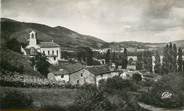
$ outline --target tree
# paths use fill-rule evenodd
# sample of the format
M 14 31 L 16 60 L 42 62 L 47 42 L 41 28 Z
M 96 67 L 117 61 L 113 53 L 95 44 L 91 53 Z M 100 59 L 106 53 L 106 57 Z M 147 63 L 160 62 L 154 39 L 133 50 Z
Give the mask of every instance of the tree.
M 178 50 L 178 72 L 182 72 L 182 49 L 180 47 Z
M 168 74 L 170 70 L 169 69 L 169 48 L 168 43 L 165 48 L 164 46 L 163 56 L 162 69 L 162 73 L 167 74 Z
M 86 55 L 87 61 L 86 59 L 87 65 L 93 65 L 93 58 L 92 60 L 93 56 L 93 53 L 91 49 L 90 48 L 86 48 Z
M 164 49 L 163 66 L 162 64 L 162 73 L 166 73 L 166 74 L 170 72 L 176 72 L 177 70 L 177 66 L 176 62 L 177 56 L 177 48 L 175 44 L 169 43 L 169 46 L 168 43 Z
M 17 52 L 21 53 L 21 49 L 20 51 L 21 47 L 21 44 L 14 38 L 9 40 L 8 40 L 6 44 L 7 48 L 16 52 Z
M 92 50 L 88 47 L 79 47 L 78 50 L 79 50 L 77 54 L 78 58 L 78 59 L 80 62 L 84 62 L 88 65 L 93 65 L 93 54 Z
M 143 57 L 142 53 L 138 53 L 137 57 L 136 68 L 138 70 L 142 70 L 143 68 Z
M 160 74 L 161 73 L 161 69 L 160 56 L 157 50 L 155 58 L 155 64 L 154 69 L 155 73 L 156 73 Z
M 152 72 L 152 53 L 149 51 L 144 51 L 143 54 L 143 68 L 148 71 Z
M 175 43 L 173 46 L 173 54 L 172 52 L 173 56 L 173 60 L 172 58 L 173 62 L 173 72 L 176 72 L 177 70 L 177 48 Z
M 110 49 L 108 49 L 106 54 L 105 57 L 105 61 L 108 65 L 110 61 L 110 57 L 111 53 L 110 54 Z
M 126 69 L 128 64 L 128 60 L 126 59 L 128 59 L 127 55 L 128 57 L 127 50 L 128 49 L 124 48 L 124 51 L 122 59 L 122 68 L 125 69 Z
M 47 57 L 40 53 L 36 53 L 38 54 L 36 55 L 32 58 L 31 57 L 32 65 L 32 66 L 36 68 L 37 70 L 38 71 L 43 75 L 46 77 L 47 77 L 47 75 L 49 72 L 49 68 L 50 64 L 47 60 Z

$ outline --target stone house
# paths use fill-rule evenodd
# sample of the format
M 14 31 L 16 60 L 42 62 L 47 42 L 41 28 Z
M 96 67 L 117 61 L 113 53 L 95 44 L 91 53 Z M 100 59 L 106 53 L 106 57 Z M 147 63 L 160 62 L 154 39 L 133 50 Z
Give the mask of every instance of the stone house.
M 69 83 L 73 85 L 82 85 L 86 83 L 89 84 L 94 84 L 98 85 L 99 81 L 103 79 L 107 80 L 105 79 L 111 78 L 120 74 L 119 71 L 110 70 L 112 69 L 108 67 L 110 66 L 105 65 L 89 66 L 84 66 L 78 63 L 74 63 L 76 64 L 66 64 L 61 67 L 59 71 L 53 72 L 48 74 L 48 79 L 51 80 L 59 82 L 63 81 L 61 82 L 65 83 Z
M 93 75 L 94 79 L 93 78 L 94 82 L 92 82 L 98 86 L 100 80 L 104 79 L 105 80 L 109 78 L 111 78 L 115 76 L 119 76 L 119 71 L 110 70 L 112 69 L 108 66 L 106 65 L 100 65 L 96 66 L 90 66 L 86 67 L 87 72 Z
M 69 72 L 63 69 L 61 69 L 58 71 L 52 72 L 47 75 L 49 76 L 47 76 L 50 81 L 55 81 L 59 82 L 68 83 L 69 81 Z

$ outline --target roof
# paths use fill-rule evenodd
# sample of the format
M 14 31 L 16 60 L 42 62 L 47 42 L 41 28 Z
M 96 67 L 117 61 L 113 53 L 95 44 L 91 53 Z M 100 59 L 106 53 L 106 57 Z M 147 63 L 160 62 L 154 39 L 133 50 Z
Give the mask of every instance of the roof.
M 57 72 L 51 72 L 55 75 L 65 75 L 70 73 L 68 71 L 63 69 L 64 70 L 55 71 Z
M 66 71 L 70 74 L 74 73 L 83 69 L 84 69 L 84 66 L 82 64 L 78 63 L 62 63 L 57 66 L 51 66 L 50 69 L 51 72 L 56 72 L 61 69 L 62 69 Z
M 66 64 L 61 67 L 66 70 L 71 74 L 73 73 L 81 70 L 84 69 L 83 65 L 79 63 L 76 63 L 72 64 Z
M 97 76 L 98 75 L 99 75 L 107 73 L 112 72 L 107 65 L 100 65 L 96 66 L 90 66 L 86 67 L 87 70 Z
M 39 45 L 41 48 L 49 48 L 58 47 L 60 46 L 56 43 L 52 41 L 53 42 L 40 42 Z

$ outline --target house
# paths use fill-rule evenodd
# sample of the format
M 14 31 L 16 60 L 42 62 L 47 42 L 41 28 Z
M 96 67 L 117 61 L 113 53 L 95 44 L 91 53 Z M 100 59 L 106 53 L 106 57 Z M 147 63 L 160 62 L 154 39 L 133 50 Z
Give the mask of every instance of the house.
M 84 68 L 80 69 L 78 71 L 74 72 L 70 75 L 70 83 L 73 85 L 82 85 L 86 83 L 91 84 L 95 84 L 95 76 L 87 70 Z
M 124 72 L 120 74 L 120 78 L 121 77 L 124 79 L 132 79 L 133 75 L 136 74 L 136 73 L 141 75 L 143 79 L 143 77 L 142 73 L 138 72 L 140 71 L 131 71 L 126 69 L 123 71 Z
M 93 75 L 95 82 L 94 80 L 94 84 L 96 84 L 98 86 L 100 80 L 104 79 L 105 80 L 109 78 L 111 78 L 115 76 L 119 76 L 119 71 L 117 71 L 111 70 L 109 66 L 105 65 L 100 65 L 96 66 L 90 66 L 86 67 L 87 72 Z
M 128 52 L 137 52 L 137 48 L 129 47 L 127 49 Z
M 77 63 L 69 63 L 65 62 L 67 63 L 60 63 L 58 66 L 54 66 L 50 68 L 51 72 L 51 73 L 48 74 L 48 79 L 52 81 L 53 80 L 57 82 L 63 81 L 65 83 L 69 83 L 73 85 L 77 85 L 75 84 L 81 85 L 85 83 L 86 82 L 90 83 L 90 80 L 87 79 L 90 78 L 90 74 L 89 76 L 86 72 L 84 76 L 85 66 L 81 65 L 83 64 Z M 55 79 L 52 79 L 53 78 Z
M 61 69 L 58 71 L 52 72 L 47 75 L 47 76 L 50 81 L 54 81 L 55 83 L 55 81 L 59 82 L 68 83 L 69 81 L 69 72 L 63 69 Z
M 59 70 L 57 71 L 52 71 L 52 72 L 48 74 L 48 79 L 51 81 L 61 82 L 65 83 L 69 83 L 73 85 L 82 85 L 86 83 L 89 84 L 94 84 L 98 85 L 99 81 L 103 79 L 107 80 L 106 79 L 114 77 L 119 75 L 119 71 L 115 71 L 110 68 L 110 67 L 106 65 L 88 66 L 83 66 L 82 64 L 78 63 L 68 63 L 64 64 L 60 65 L 62 66 L 58 66 L 56 70 Z
M 35 31 L 31 31 L 29 34 L 29 43 L 25 48 L 25 49 L 21 47 L 21 51 L 22 51 L 24 55 L 29 55 L 30 57 L 35 56 L 38 52 L 43 54 L 48 58 L 48 62 L 52 64 L 58 64 L 58 61 L 61 60 L 61 53 L 60 46 L 52 40 L 51 42 L 43 42 L 37 43 L 37 38 L 36 34 L 37 35 Z
M 93 60 L 98 61 L 101 65 L 106 64 L 105 59 L 101 59 L 93 58 Z

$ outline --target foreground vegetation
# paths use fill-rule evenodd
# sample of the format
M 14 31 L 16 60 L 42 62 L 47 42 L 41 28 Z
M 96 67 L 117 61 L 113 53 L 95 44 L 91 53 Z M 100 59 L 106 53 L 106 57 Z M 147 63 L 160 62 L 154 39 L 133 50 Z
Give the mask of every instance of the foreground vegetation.
M 140 100 L 141 101 L 147 104 L 153 105 L 159 107 L 169 108 L 173 108 L 182 107 L 184 104 L 184 77 L 183 73 L 171 73 L 167 75 L 164 75 L 162 78 L 162 79 L 152 85 L 151 90 L 148 91 L 150 92 L 142 93 Z
M 61 111 L 131 111 L 133 110 L 138 111 L 142 111 L 144 110 L 138 106 L 136 99 L 135 101 L 135 96 L 133 96 L 128 92 L 131 91 L 136 90 L 135 86 L 134 85 L 131 81 L 125 80 L 122 79 L 118 77 L 115 77 L 111 79 L 108 79 L 106 83 L 101 84 L 99 88 L 93 85 L 87 85 L 87 84 L 82 86 L 77 89 L 66 89 L 52 88 L 48 89 L 48 88 L 44 89 L 38 88 L 20 88 L 2 87 L 1 90 L 0 94 L 3 95 L 0 99 L 1 100 L 2 108 L 25 108 L 38 109 L 46 111 L 60 110 Z M 110 87 L 113 90 L 111 93 L 109 91 Z M 113 86 L 115 85 L 119 84 L 119 86 L 115 87 Z M 118 81 L 115 84 L 114 81 Z M 14 101 L 12 102 L 7 102 L 9 101 Z M 106 87 L 106 85 L 109 86 L 109 87 Z M 119 93 L 122 92 L 123 90 L 123 93 Z M 23 100 L 20 102 L 18 101 Z
M 144 81 L 144 82 L 137 79 L 129 80 L 124 80 L 118 76 L 104 80 L 100 81 L 99 87 L 92 85 L 86 84 L 80 87 L 74 89 L 58 88 L 19 88 L 5 87 L 1 87 L 0 91 L 1 99 L 0 97 L 1 108 L 27 108 L 35 110 L 36 109 L 47 111 L 106 111 L 147 111 L 138 105 L 140 101 L 146 104 L 149 104 L 153 106 L 167 108 L 176 108 L 184 106 L 184 77 L 182 73 L 171 73 L 162 77 L 162 79 L 157 81 L 158 82 Z M 148 91 L 139 91 L 144 88 L 149 86 Z M 163 95 L 164 92 L 168 92 L 173 95 Z

